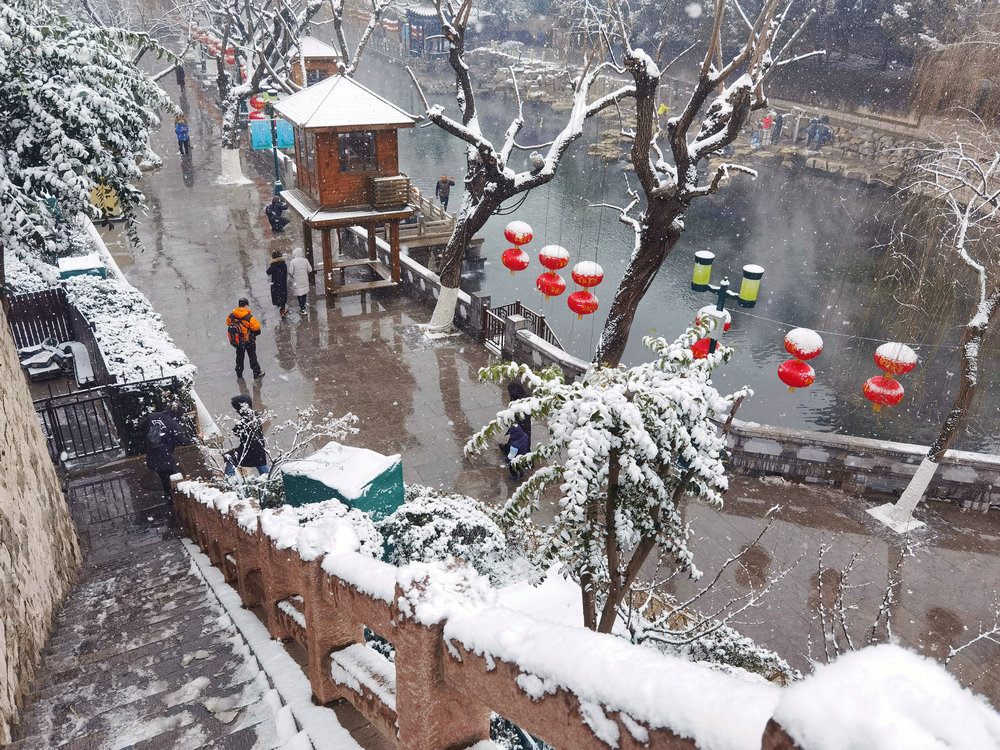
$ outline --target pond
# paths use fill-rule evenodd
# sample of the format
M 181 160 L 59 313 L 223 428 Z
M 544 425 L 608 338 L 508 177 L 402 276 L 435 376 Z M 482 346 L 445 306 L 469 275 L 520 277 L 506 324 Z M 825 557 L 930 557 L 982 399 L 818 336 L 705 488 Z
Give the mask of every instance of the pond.
M 921 333 L 896 336 L 916 349 L 920 360 L 917 370 L 900 378 L 907 392 L 902 404 L 875 412 L 860 388 L 867 378 L 880 373 L 871 359 L 876 348 L 898 331 L 899 303 L 876 294 L 874 280 L 879 271 L 875 212 L 891 194 L 887 190 L 806 170 L 795 172 L 778 167 L 761 172 L 756 180 L 739 176 L 717 196 L 700 199 L 688 213 L 684 233 L 638 308 L 624 362 L 635 364 L 646 356 L 640 339 L 650 331 L 672 339 L 686 327 L 700 307 L 714 303 L 715 295 L 690 291 L 694 252 L 707 249 L 716 254 L 712 282 L 727 276 L 738 289 L 742 265 L 755 262 L 765 268 L 759 303 L 749 312 L 732 304 L 733 326 L 723 341 L 737 350 L 732 360 L 717 370 L 714 382 L 723 391 L 749 384 L 755 394 L 742 406 L 739 417 L 770 424 L 922 444 L 932 442 L 955 394 L 959 369 L 958 344 L 964 319 L 958 314 L 945 315 L 929 300 L 921 314 Z M 625 205 L 627 185 L 636 183 L 623 162 L 609 164 L 586 154 L 586 146 L 614 122 L 594 120 L 570 150 L 553 182 L 530 193 L 523 203 L 512 202 L 507 215 L 493 217 L 483 231 L 485 272 L 463 279 L 463 288 L 491 295 L 494 306 L 518 300 L 545 316 L 567 350 L 586 360 L 593 355 L 613 292 L 621 278 L 634 241 L 631 230 L 619 221 L 617 211 L 595 207 L 600 203 Z M 401 132 L 401 168 L 426 195 L 443 172 L 456 178 L 449 208 L 460 206 L 465 159 L 463 144 L 433 125 Z M 995 336 L 985 345 L 982 384 L 965 431 L 955 448 L 1000 452 L 997 438 L 1000 347 Z M 776 376 L 778 365 L 789 357 L 782 344 L 785 332 L 801 325 L 821 332 L 825 351 L 810 363 L 816 371 L 816 384 L 790 393 Z M 602 302 L 598 312 L 581 320 L 566 306 L 566 296 L 575 288 L 568 273 L 578 260 L 596 260 L 606 270 L 603 284 L 593 290 Z M 536 252 L 546 244 L 559 244 L 570 250 L 566 294 L 544 301 L 534 285 L 541 271 Z M 417 114 L 422 108 L 408 81 L 391 63 L 373 58 L 364 83 Z M 506 246 L 503 228 L 512 219 L 527 221 L 534 230 L 534 240 L 524 248 L 533 261 L 528 269 L 512 276 L 499 260 Z M 546 106 L 528 103 L 522 142 L 537 143 L 553 136 L 565 117 Z M 478 101 L 487 135 L 500 138 L 512 112 L 512 102 L 505 96 L 481 95 Z M 453 94 L 429 96 L 455 114 Z

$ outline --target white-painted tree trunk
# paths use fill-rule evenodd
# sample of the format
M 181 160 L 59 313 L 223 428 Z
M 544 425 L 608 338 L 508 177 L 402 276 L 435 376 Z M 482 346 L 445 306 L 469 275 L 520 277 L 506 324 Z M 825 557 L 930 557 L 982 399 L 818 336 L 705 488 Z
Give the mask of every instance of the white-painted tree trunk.
M 221 172 L 219 180 L 219 184 L 246 184 L 252 181 L 245 178 L 242 172 L 240 153 L 240 149 L 221 148 Z
M 888 503 L 869 510 L 869 514 L 899 533 L 904 533 L 923 526 L 923 522 L 913 519 L 912 514 L 924 495 L 938 468 L 938 463 L 926 456 L 922 461 L 896 504 Z
M 453 323 L 458 297 L 458 288 L 453 288 L 442 286 L 437 302 L 427 329 L 428 333 L 449 333 L 453 328 Z

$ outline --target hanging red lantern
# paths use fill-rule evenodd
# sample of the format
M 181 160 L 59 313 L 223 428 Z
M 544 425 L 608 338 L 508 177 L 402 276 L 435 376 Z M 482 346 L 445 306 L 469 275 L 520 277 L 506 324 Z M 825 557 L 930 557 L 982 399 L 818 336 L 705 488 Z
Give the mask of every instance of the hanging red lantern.
M 809 360 L 819 355 L 823 348 L 823 341 L 819 334 L 809 328 L 796 328 L 789 331 L 784 338 L 784 345 L 787 351 L 799 360 Z
M 881 345 L 875 350 L 874 359 L 877 366 L 889 375 L 896 375 L 910 373 L 917 365 L 917 356 L 913 349 L 906 345 L 899 342 L 890 342 Z
M 507 224 L 504 233 L 505 238 L 512 244 L 518 247 L 527 244 L 532 241 L 533 235 L 532 228 L 526 222 L 514 220 Z
M 522 250 L 518 247 L 512 247 L 504 251 L 502 255 L 502 264 L 509 269 L 512 276 L 517 271 L 521 271 L 527 268 L 530 262 L 529 256 Z
M 261 110 L 266 107 L 266 103 L 260 98 L 259 94 L 255 94 L 249 99 L 249 103 L 255 110 Z
M 553 272 L 546 272 L 539 276 L 536 283 L 536 288 L 543 294 L 546 301 L 553 296 L 559 296 L 565 291 L 566 283 L 562 277 Z
M 798 359 L 784 361 L 778 368 L 778 378 L 789 387 L 789 392 L 793 392 L 795 388 L 805 388 L 812 384 L 815 380 L 815 373 L 812 367 L 806 363 Z
M 707 358 L 709 351 L 711 339 L 706 337 L 696 341 L 690 348 L 695 359 L 703 359 Z
M 603 281 L 604 275 L 603 268 L 595 262 L 591 261 L 581 261 L 575 265 L 572 271 L 572 278 L 575 283 L 583 287 L 587 290 L 598 285 Z
M 567 302 L 570 309 L 577 314 L 577 319 L 582 320 L 583 316 L 594 313 L 598 308 L 598 298 L 587 290 L 575 292 L 569 295 Z
M 796 328 L 789 331 L 784 338 L 785 349 L 796 358 L 785 361 L 778 368 L 778 376 L 781 381 L 788 386 L 789 392 L 794 392 L 795 388 L 805 388 L 814 383 L 816 378 L 814 369 L 803 361 L 814 358 L 822 352 L 823 346 L 822 338 L 815 331 L 805 328 Z
M 875 376 L 867 380 L 863 386 L 864 395 L 873 403 L 873 410 L 878 411 L 884 406 L 893 406 L 899 403 L 905 395 L 904 387 L 890 376 Z
M 563 268 L 569 263 L 569 251 L 562 247 L 557 245 L 545 245 L 539 252 L 539 261 L 541 265 L 553 272 Z
M 256 110 L 248 113 L 248 120 L 254 121 L 267 119 L 264 113 L 260 110 Z
M 716 307 L 713 305 L 709 305 L 699 309 L 696 315 L 695 322 L 695 326 L 700 325 L 702 318 L 708 315 L 718 312 Z M 723 310 L 722 312 L 725 321 L 723 331 L 728 331 L 731 326 L 731 313 L 727 310 Z
M 236 61 L 235 54 L 235 50 L 231 47 L 226 50 L 225 55 L 225 63 L 228 65 L 234 65 Z

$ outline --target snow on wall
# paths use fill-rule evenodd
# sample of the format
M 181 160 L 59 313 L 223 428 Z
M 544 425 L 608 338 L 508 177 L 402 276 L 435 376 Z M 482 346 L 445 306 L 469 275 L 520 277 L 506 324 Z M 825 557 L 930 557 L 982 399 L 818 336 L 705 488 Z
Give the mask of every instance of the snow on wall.
M 1000 748 L 1000 717 L 983 698 L 966 689 L 936 661 L 895 645 L 884 644 L 842 655 L 833 664 L 817 666 L 813 675 L 781 692 L 774 717 L 799 746 L 808 750 L 849 750 L 854 747 L 869 750 L 927 749 L 984 750 Z

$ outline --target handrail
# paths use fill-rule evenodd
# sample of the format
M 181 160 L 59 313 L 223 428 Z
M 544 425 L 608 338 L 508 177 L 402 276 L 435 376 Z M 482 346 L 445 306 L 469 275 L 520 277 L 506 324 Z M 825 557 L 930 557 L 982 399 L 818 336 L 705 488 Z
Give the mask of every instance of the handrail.
M 498 606 L 495 591 L 478 574 L 463 568 L 418 564 L 397 568 L 356 551 L 329 548 L 288 505 L 280 511 L 263 511 L 235 495 L 195 482 L 180 483 L 174 506 L 186 531 L 237 590 L 245 607 L 261 606 L 272 638 L 299 640 L 308 652 L 307 672 L 314 696 L 321 704 L 344 698 L 402 750 L 433 750 L 444 747 L 468 747 L 489 737 L 491 709 L 511 719 L 526 731 L 561 749 L 606 750 L 611 736 L 619 749 L 695 748 L 699 727 L 690 717 L 706 715 L 703 697 L 691 685 L 710 691 L 719 707 L 718 721 L 742 722 L 724 711 L 728 695 L 735 701 L 773 697 L 774 685 L 754 684 L 681 659 L 665 656 L 610 635 L 548 623 Z M 365 627 L 391 642 L 396 650 L 393 663 L 371 649 L 361 649 Z M 767 716 L 755 716 L 741 729 L 763 737 Z M 587 675 L 577 671 L 569 653 L 589 655 Z M 328 512 L 326 504 L 312 504 L 311 517 Z M 330 532 L 323 539 L 341 538 Z

